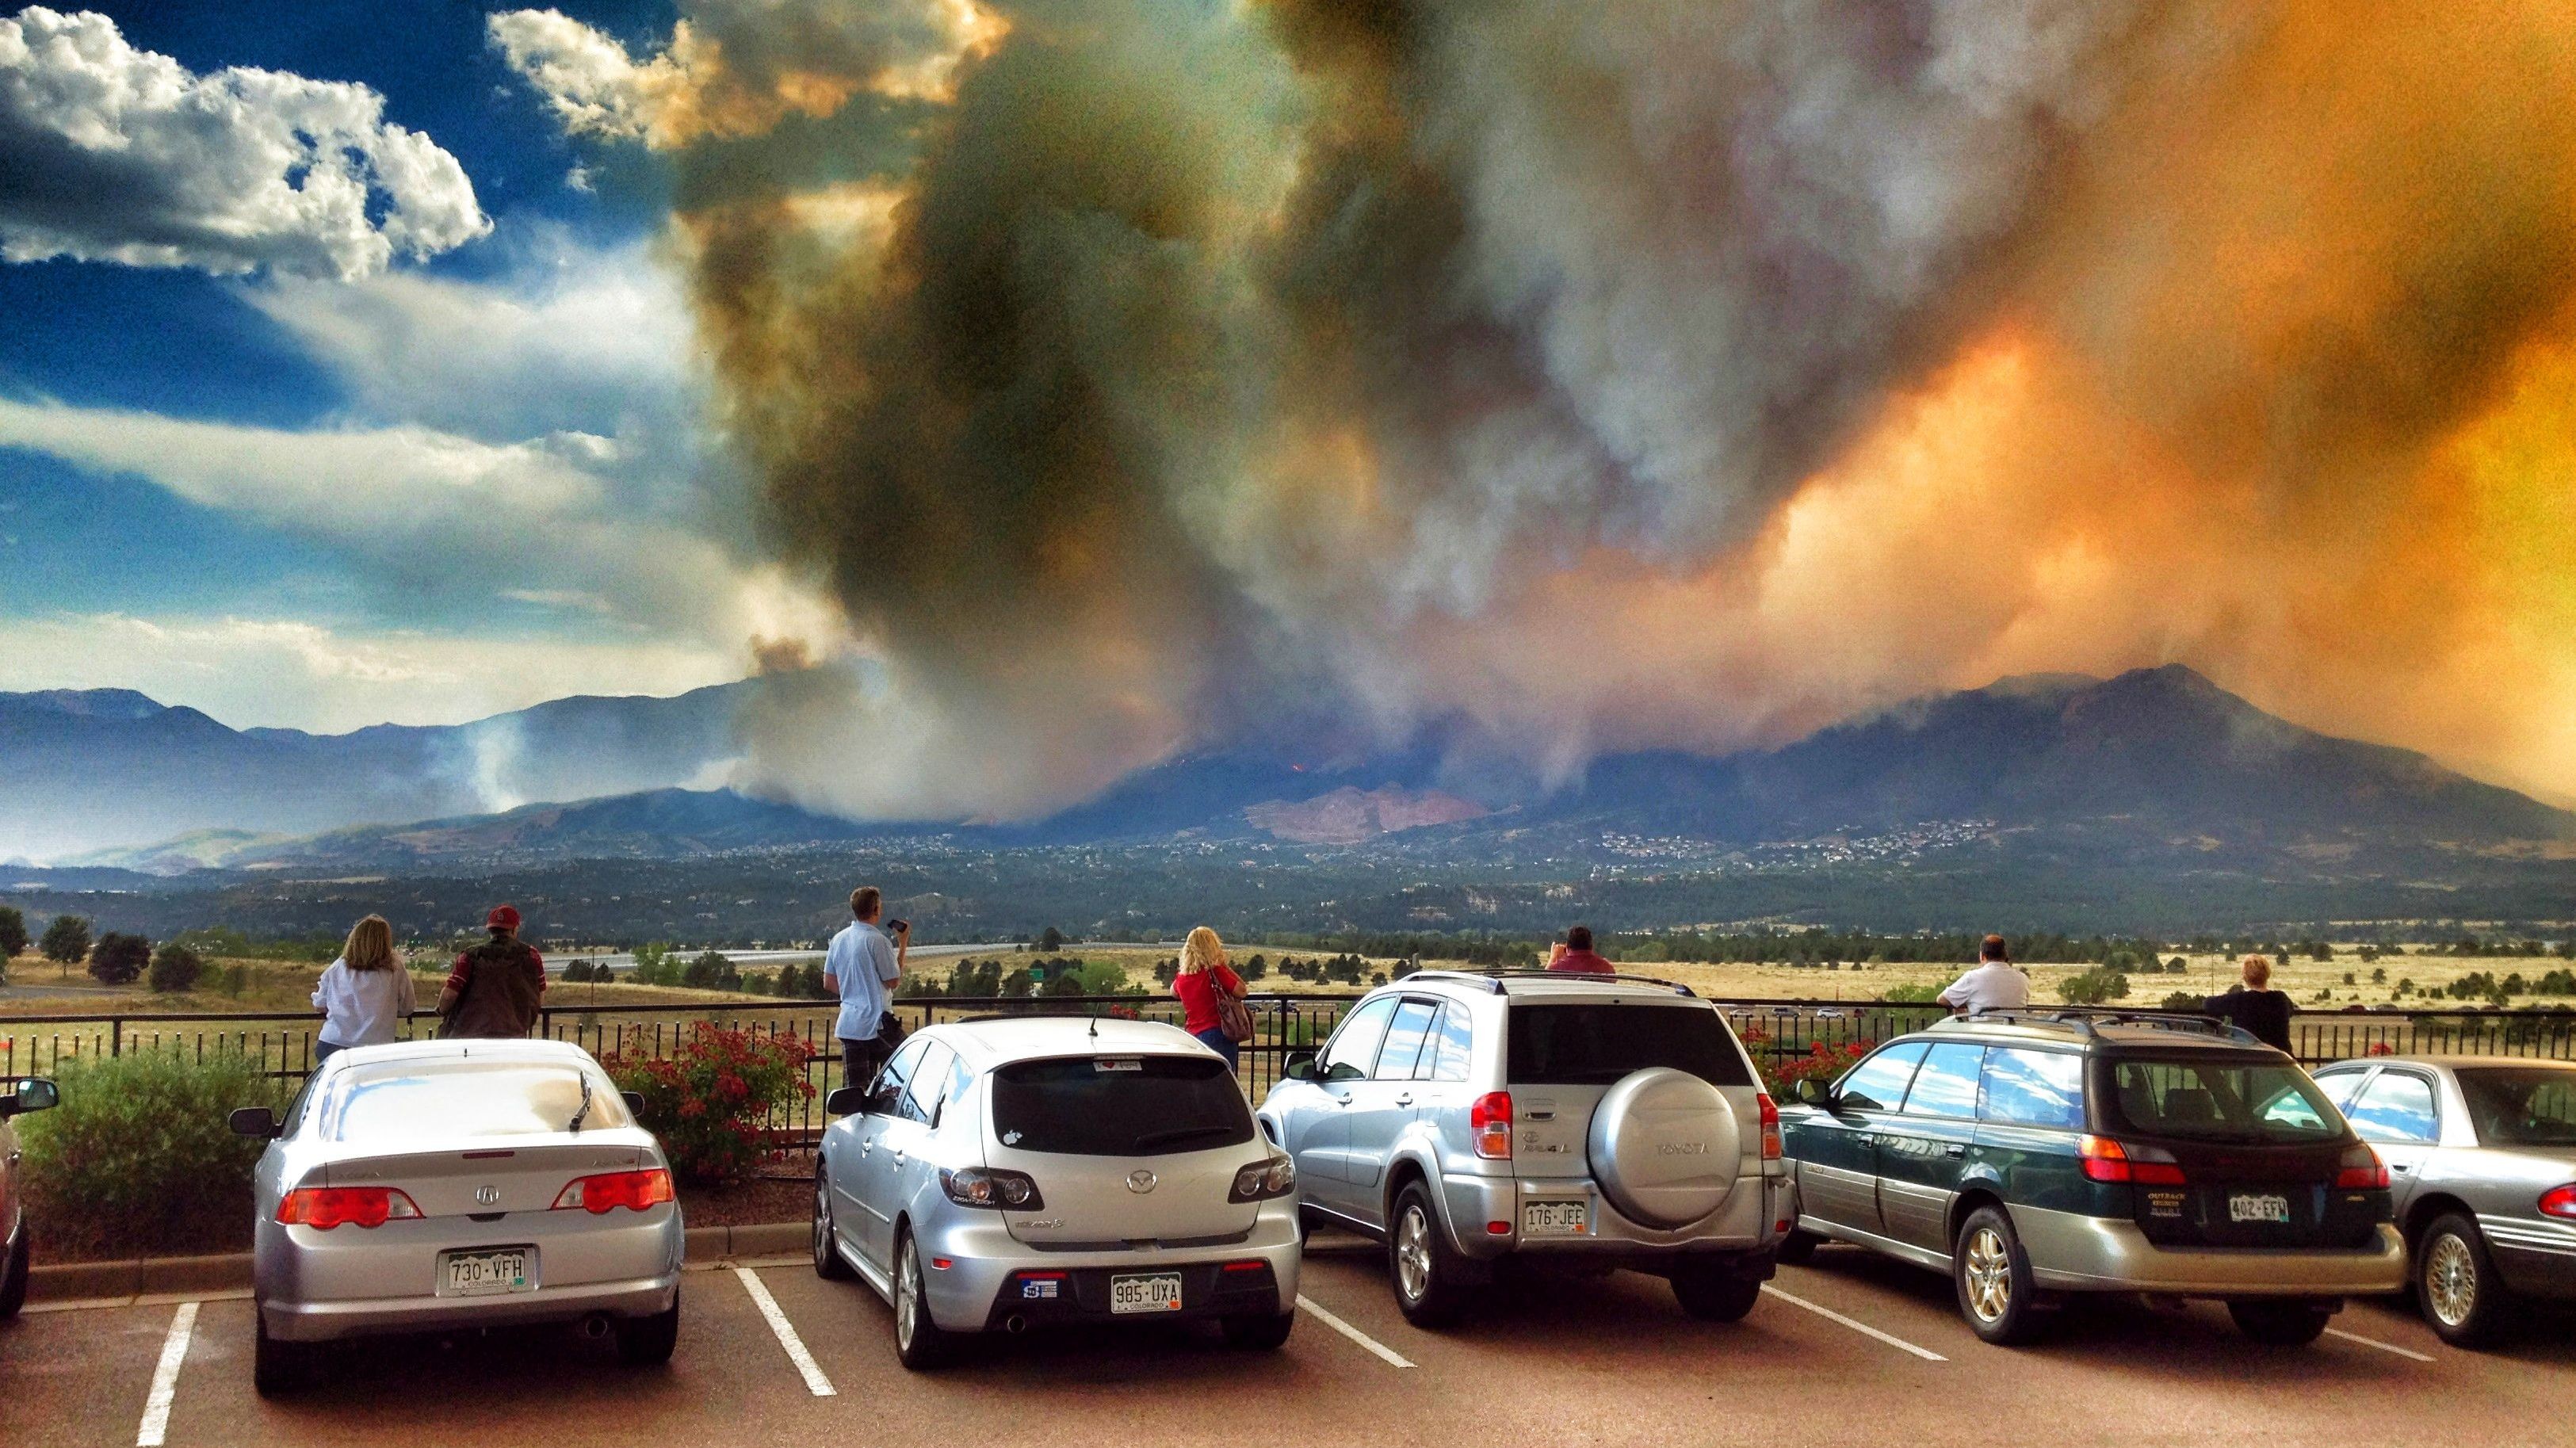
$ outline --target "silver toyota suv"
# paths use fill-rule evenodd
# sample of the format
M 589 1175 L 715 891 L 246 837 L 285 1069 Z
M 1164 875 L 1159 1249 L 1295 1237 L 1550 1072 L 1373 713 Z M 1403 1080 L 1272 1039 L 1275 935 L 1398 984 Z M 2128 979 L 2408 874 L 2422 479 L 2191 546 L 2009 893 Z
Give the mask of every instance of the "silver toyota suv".
M 1456 1322 L 1506 1259 L 1600 1273 L 1623 1267 L 1667 1277 L 1685 1311 L 1718 1321 L 1742 1318 L 1770 1276 L 1791 1209 L 1775 1110 L 1723 1016 L 1679 984 L 1632 976 L 1424 971 L 1373 992 L 1351 1009 L 1319 1054 L 1296 1053 L 1257 1113 L 1263 1132 L 1295 1161 L 1308 1222 L 1329 1221 L 1386 1241 L 1397 1304 L 1412 1323 L 1430 1328 Z

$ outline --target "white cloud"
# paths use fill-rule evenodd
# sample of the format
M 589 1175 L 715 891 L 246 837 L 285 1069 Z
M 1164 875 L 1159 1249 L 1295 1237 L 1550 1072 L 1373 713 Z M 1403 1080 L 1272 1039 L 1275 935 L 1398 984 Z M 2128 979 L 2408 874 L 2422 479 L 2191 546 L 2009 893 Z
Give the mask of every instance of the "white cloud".
M 507 64 L 540 92 L 568 132 L 637 140 L 645 136 L 652 104 L 647 93 L 667 83 L 668 60 L 639 68 L 618 41 L 555 10 L 525 10 L 489 15 L 486 25 L 491 43 L 501 50 Z
M 687 516 L 643 510 L 601 466 L 618 462 L 618 443 L 575 432 L 511 444 L 492 444 L 417 426 L 305 432 L 173 419 L 153 414 L 0 399 L 0 445 L 26 448 L 93 469 L 139 475 L 198 505 L 248 517 L 335 548 L 353 560 L 352 576 L 415 619 L 436 603 L 467 610 L 509 590 L 592 596 L 611 622 L 644 634 L 729 646 L 739 660 L 753 637 L 828 637 L 832 611 L 773 565 L 747 563 L 707 536 Z
M 0 250 L 12 262 L 61 256 L 233 274 L 261 270 L 346 279 L 381 273 L 396 254 L 424 257 L 454 248 L 491 230 L 461 164 L 427 137 L 383 120 L 383 97 L 367 86 L 236 66 L 198 77 L 171 58 L 131 47 L 106 15 L 31 7 L 0 24 Z
M 464 722 L 570 694 L 673 694 L 742 676 L 740 652 L 671 640 L 607 641 L 544 637 L 435 636 L 400 632 L 340 632 L 306 622 L 239 618 L 145 618 L 121 612 L 0 620 L 0 690 L 112 687 L 136 688 L 165 703 L 193 707 L 236 727 L 288 727 L 335 733 L 379 723 L 447 724 Z

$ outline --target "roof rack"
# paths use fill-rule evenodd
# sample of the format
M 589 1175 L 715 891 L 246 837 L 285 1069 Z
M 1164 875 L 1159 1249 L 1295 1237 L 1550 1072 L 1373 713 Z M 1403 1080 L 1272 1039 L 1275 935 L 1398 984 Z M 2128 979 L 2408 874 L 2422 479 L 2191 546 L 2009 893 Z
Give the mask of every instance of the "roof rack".
M 2068 1006 L 2055 1008 L 1989 1009 L 1932 1023 L 1931 1030 L 1944 1026 L 1986 1023 L 2032 1024 L 2066 1027 L 2088 1037 L 2097 1035 L 2096 1025 L 2130 1026 L 2202 1034 L 2225 1040 L 2258 1045 L 2263 1043 L 2249 1031 L 2206 1014 L 2088 1006 Z
M 1486 971 L 1432 970 L 1417 971 L 1390 983 L 1424 980 L 1445 980 L 1485 984 L 1493 995 L 1504 994 L 1506 979 L 1537 979 L 1580 982 L 1601 981 L 1651 985 L 1668 989 L 1683 997 L 1696 998 L 1694 991 L 1686 985 L 1669 979 L 1621 973 L 1574 972 L 1527 968 L 1504 968 Z

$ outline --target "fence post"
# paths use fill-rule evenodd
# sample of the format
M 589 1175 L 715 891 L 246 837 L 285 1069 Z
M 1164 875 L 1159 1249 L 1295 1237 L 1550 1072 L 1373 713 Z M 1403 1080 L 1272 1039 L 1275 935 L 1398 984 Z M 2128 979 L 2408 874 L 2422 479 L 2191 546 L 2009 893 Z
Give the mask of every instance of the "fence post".
M 121 1056 L 122 1032 L 123 1034 L 122 1017 L 111 1017 L 111 1056 Z

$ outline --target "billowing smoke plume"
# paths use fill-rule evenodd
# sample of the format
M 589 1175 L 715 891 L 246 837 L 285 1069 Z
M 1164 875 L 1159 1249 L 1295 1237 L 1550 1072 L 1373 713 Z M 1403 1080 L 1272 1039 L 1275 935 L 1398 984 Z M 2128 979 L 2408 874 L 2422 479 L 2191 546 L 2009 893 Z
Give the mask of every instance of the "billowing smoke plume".
M 845 810 L 1029 812 L 1192 744 L 1337 720 L 1383 739 L 1423 727 L 1554 770 L 1608 747 L 1759 743 L 1892 698 L 2018 671 L 2189 661 L 2305 721 L 2419 745 L 2518 781 L 2576 794 L 2576 316 L 2576 14 L 2560 6 L 2376 7 L 2056 0 L 1592 0 L 1024 0 L 695 0 L 667 52 L 644 60 L 551 12 L 495 16 L 494 39 L 573 127 L 641 138 L 672 155 L 699 309 L 780 550 L 826 575 L 867 658 L 775 689 L 754 758 L 775 788 Z

